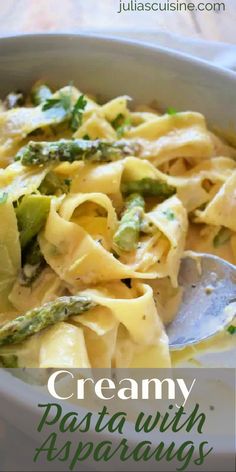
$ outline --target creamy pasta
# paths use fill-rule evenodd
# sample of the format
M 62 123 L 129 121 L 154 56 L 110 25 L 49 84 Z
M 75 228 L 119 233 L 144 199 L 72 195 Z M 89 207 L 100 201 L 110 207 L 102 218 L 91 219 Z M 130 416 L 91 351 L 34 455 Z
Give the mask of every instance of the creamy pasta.
M 236 265 L 236 150 L 208 130 L 204 116 L 196 112 L 181 112 L 171 109 L 161 113 L 149 107 L 129 108 L 131 97 L 122 96 L 100 105 L 93 97 L 81 94 L 72 84 L 54 92 L 39 81 L 33 88 L 29 97 L 11 94 L 2 102 L 0 116 L 0 357 L 3 367 L 170 367 L 176 356 L 170 353 L 165 327 L 175 316 L 181 301 L 182 291 L 178 284 L 180 262 L 186 250 L 213 253 Z

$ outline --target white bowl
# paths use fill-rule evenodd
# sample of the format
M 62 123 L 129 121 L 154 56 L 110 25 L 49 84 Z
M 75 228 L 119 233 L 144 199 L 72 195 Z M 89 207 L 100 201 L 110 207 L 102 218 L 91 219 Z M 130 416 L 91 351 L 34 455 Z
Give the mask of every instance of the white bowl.
M 204 61 L 166 49 L 136 42 L 111 38 L 105 38 L 92 36 L 59 34 L 60 35 L 33 35 L 0 39 L 0 63 L 1 67 L 0 90 L 0 97 L 15 89 L 29 89 L 34 81 L 41 78 L 58 85 L 63 85 L 71 80 L 83 91 L 99 95 L 105 99 L 125 94 L 131 96 L 138 103 L 144 104 L 156 100 L 160 108 L 173 107 L 179 110 L 192 110 L 201 112 L 206 116 L 210 125 L 219 127 L 226 130 L 236 129 L 236 108 L 235 104 L 236 74 L 230 71 L 218 68 Z M 20 381 L 3 372 L 0 383 L 1 407 L 7 418 L 18 423 L 26 431 L 30 430 L 29 422 L 37 424 L 38 412 L 28 390 Z M 222 455 L 224 451 L 221 450 L 221 460 L 225 460 Z M 220 463 L 218 454 L 217 463 Z

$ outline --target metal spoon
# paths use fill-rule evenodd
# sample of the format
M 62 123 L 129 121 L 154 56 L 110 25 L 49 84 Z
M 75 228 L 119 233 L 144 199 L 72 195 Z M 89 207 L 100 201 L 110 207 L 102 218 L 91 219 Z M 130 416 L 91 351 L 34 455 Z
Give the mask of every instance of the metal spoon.
M 182 304 L 176 317 L 167 327 L 167 332 L 171 349 L 181 349 L 192 344 L 198 343 L 214 335 L 229 324 L 236 314 L 236 304 L 229 309 L 225 308 L 231 303 L 236 302 L 236 267 L 216 256 L 205 254 L 198 254 L 196 258 L 187 256 L 182 260 L 179 275 L 179 283 L 184 289 Z

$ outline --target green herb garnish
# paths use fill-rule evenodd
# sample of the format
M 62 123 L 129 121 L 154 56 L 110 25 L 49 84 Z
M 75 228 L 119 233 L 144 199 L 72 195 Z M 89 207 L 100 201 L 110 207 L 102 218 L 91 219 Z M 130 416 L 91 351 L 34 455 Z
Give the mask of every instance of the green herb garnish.
M 227 328 L 227 332 L 232 335 L 236 333 L 236 326 L 232 325 L 231 325 Z
M 76 131 L 82 122 L 82 115 L 84 110 L 87 103 L 86 98 L 85 100 L 84 95 L 80 95 L 80 96 L 73 107 L 72 103 L 72 99 L 71 94 L 60 93 L 58 98 L 48 98 L 42 106 L 42 110 L 45 111 L 52 109 L 58 110 L 59 109 L 65 111 L 65 117 L 69 116 L 68 117 L 70 122 L 70 127 L 72 131 Z
M 178 112 L 175 108 L 171 107 L 167 109 L 167 114 L 173 116 L 177 115 L 178 113 Z
M 64 94 L 62 94 L 61 93 L 60 98 L 49 98 L 47 99 L 42 107 L 42 110 L 45 111 L 56 107 L 57 108 L 63 108 L 64 110 L 68 110 L 68 103 L 67 99 L 65 102 L 64 98 Z

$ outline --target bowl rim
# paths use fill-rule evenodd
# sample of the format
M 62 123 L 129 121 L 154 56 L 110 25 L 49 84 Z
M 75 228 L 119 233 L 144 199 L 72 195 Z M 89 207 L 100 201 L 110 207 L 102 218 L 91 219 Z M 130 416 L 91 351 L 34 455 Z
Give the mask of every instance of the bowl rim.
M 97 42 L 101 48 L 105 46 L 117 47 L 121 45 L 126 46 L 135 52 L 136 50 L 145 53 L 146 50 L 153 54 L 157 54 L 161 57 L 166 57 L 171 60 L 179 60 L 187 65 L 199 68 L 207 72 L 215 73 L 217 76 L 236 83 L 236 73 L 232 70 L 220 66 L 190 54 L 179 51 L 171 48 L 160 46 L 148 41 L 110 35 L 86 32 L 80 33 L 75 32 L 71 33 L 67 32 L 53 32 L 43 33 L 24 33 L 4 36 L 0 38 L 0 57 L 1 55 L 1 49 L 16 44 L 20 49 L 22 42 L 31 42 L 33 48 L 33 42 L 38 42 L 39 46 L 42 41 L 52 41 L 56 44 L 57 41 L 78 41 L 90 43 Z M 27 398 L 17 397 L 14 391 L 10 392 L 4 383 L 0 387 L 0 394 L 4 397 L 11 403 L 16 403 L 20 407 L 35 413 L 35 407 L 27 394 Z M 215 455 L 225 454 L 224 450 L 219 448 Z M 10 56 L 11 52 L 4 50 L 4 54 Z
M 105 45 L 114 45 L 116 46 L 121 45 L 133 48 L 133 50 L 138 49 L 143 51 L 148 50 L 154 53 L 158 53 L 162 57 L 168 57 L 171 59 L 179 59 L 187 64 L 192 63 L 193 66 L 197 66 L 228 78 L 229 79 L 236 80 L 236 71 L 227 68 L 193 55 L 167 47 L 157 45 L 151 42 L 112 35 L 100 34 L 91 32 L 81 32 L 83 33 L 75 32 L 72 33 L 68 32 L 40 32 L 36 33 L 24 33 L 4 36 L 0 37 L 0 49 L 2 45 L 10 45 L 16 41 L 31 41 L 52 40 L 56 41 L 60 40 L 71 41 L 77 40 L 94 42 L 95 41 Z

